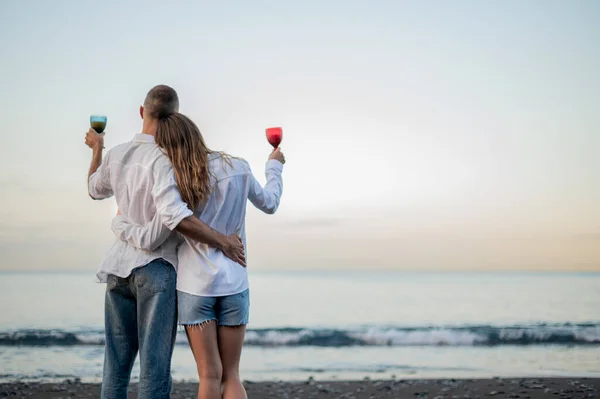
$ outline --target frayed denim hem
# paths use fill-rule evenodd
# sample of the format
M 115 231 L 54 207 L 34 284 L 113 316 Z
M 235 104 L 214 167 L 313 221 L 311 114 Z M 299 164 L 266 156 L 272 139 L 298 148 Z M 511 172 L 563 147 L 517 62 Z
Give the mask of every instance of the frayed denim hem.
M 210 318 L 212 319 L 207 319 L 202 321 L 190 322 L 180 322 L 179 325 L 185 329 L 186 328 L 190 328 L 194 329 L 197 328 L 201 330 L 207 326 L 211 321 L 217 322 L 217 318 Z

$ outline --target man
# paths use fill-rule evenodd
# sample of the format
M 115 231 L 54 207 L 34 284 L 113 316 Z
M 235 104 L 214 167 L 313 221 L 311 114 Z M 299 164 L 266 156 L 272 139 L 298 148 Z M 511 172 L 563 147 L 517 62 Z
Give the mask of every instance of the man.
M 101 398 L 106 399 L 126 399 L 132 366 L 138 351 L 140 356 L 140 375 L 138 398 L 158 399 L 170 397 L 171 385 L 170 365 L 176 333 L 177 317 L 176 297 L 177 235 L 172 233 L 164 244 L 152 251 L 139 250 L 117 238 L 101 265 L 97 274 L 99 281 L 107 283 L 105 302 L 105 329 L 106 345 Z M 94 199 L 104 199 L 114 195 L 121 214 L 134 223 L 146 225 L 157 213 L 165 226 L 196 240 L 221 249 L 226 256 L 245 266 L 244 248 L 240 238 L 234 235 L 226 237 L 210 228 L 193 216 L 191 211 L 181 198 L 170 161 L 154 142 L 154 136 L 160 119 L 178 111 L 179 103 L 177 92 L 168 86 L 159 85 L 149 91 L 140 112 L 143 122 L 142 133 L 136 135 L 132 141 L 115 147 L 102 156 L 104 134 L 98 134 L 91 128 L 86 135 L 86 144 L 94 150 L 88 177 L 89 195 Z

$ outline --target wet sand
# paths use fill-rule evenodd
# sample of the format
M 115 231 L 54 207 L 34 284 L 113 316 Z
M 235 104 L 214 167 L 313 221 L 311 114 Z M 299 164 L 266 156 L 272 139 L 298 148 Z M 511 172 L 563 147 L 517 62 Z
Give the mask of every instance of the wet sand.
M 444 399 L 505 398 L 528 398 L 532 399 L 545 398 L 600 398 L 600 378 L 510 378 L 504 379 L 392 380 L 332 381 L 316 381 L 312 379 L 300 382 L 260 382 L 244 381 L 250 399 L 277 398 L 344 398 L 349 399 L 396 398 Z M 54 398 L 98 398 L 100 390 L 99 384 L 85 384 L 75 380 L 68 380 L 61 383 L 29 383 L 21 382 L 0 384 L 0 398 L 37 398 L 41 399 Z M 172 399 L 196 398 L 197 384 L 192 382 L 178 382 L 173 385 Z M 136 398 L 136 385 L 132 383 L 130 398 Z

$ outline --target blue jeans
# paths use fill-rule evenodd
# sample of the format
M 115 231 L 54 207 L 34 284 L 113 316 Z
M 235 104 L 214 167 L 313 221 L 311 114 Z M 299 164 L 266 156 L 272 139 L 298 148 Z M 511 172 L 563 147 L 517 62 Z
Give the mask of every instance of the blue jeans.
M 157 259 L 142 267 L 134 269 L 128 278 L 122 278 L 112 275 L 108 277 L 105 299 L 105 332 L 106 344 L 101 399 L 126 399 L 131 372 L 137 353 L 140 355 L 140 375 L 137 398 L 142 399 L 155 399 L 170 398 L 171 384 L 171 361 L 177 329 L 176 276 L 176 272 L 171 264 L 161 259 Z

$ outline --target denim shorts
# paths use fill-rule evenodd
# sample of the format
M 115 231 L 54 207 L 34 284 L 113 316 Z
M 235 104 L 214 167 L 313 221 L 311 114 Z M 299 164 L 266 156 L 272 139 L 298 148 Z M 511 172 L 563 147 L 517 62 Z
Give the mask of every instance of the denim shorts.
M 218 297 L 206 297 L 198 296 L 183 292 L 177 290 L 178 302 L 178 316 L 180 325 L 199 325 L 211 320 L 215 320 L 219 326 L 236 326 L 247 325 L 249 321 L 249 291 L 248 289 L 243 292 L 231 295 Z

